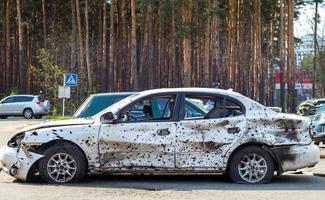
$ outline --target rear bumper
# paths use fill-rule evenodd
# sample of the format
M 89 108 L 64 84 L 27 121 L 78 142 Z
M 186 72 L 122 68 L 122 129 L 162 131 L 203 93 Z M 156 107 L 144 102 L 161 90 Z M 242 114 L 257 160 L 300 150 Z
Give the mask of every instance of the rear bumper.
M 28 173 L 32 165 L 39 159 L 44 156 L 30 152 L 30 157 L 27 157 L 23 150 L 19 148 L 13 148 L 6 146 L 5 146 L 0 149 L 0 165 L 3 171 L 12 176 L 20 180 L 24 180 L 24 182 L 27 178 Z
M 40 107 L 36 107 L 38 108 L 34 108 L 34 111 L 33 109 L 34 114 L 38 114 L 45 115 L 49 113 L 49 112 L 46 108 Z
M 278 162 L 282 172 L 289 171 L 295 171 L 295 170 L 314 166 L 319 162 L 320 158 L 320 152 L 319 147 L 313 144 L 308 144 L 310 145 L 299 145 L 287 146 L 283 147 L 281 146 L 273 148 L 272 149 L 272 150 L 277 158 Z

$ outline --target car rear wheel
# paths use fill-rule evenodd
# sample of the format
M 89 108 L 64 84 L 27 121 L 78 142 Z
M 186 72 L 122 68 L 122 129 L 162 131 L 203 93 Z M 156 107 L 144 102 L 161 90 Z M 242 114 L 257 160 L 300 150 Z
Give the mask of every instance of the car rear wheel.
M 8 116 L 2 115 L 0 115 L 0 119 L 6 119 L 7 117 Z
M 274 171 L 274 162 L 272 158 L 268 152 L 257 146 L 248 146 L 241 149 L 235 153 L 230 162 L 229 170 L 229 174 L 232 181 L 238 183 L 266 183 L 271 182 L 273 177 Z
M 44 152 L 44 157 L 40 160 L 39 164 L 39 168 L 40 174 L 43 180 L 49 183 L 57 183 L 61 184 L 79 181 L 83 179 L 86 173 L 87 167 L 87 163 L 86 159 L 80 149 L 74 145 L 67 143 L 59 143 L 59 144 L 51 147 Z
M 34 113 L 33 113 L 32 109 L 28 108 L 26 108 L 23 112 L 24 117 L 27 119 L 32 119 L 34 117 Z
M 40 119 L 44 116 L 39 114 L 37 115 L 35 115 L 34 118 L 36 119 Z

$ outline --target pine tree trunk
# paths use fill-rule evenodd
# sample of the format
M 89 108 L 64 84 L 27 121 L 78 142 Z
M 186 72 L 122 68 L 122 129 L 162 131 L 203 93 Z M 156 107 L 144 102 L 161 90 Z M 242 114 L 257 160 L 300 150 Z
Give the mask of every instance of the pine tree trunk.
M 105 90 L 103 86 L 105 82 L 104 76 L 105 78 L 105 73 L 102 71 L 103 67 L 103 26 L 103 0 L 98 0 L 98 30 L 97 57 L 97 64 L 96 75 L 97 73 L 100 81 L 97 82 L 97 86 L 100 92 L 104 92 Z
M 88 88 L 88 93 L 91 93 L 93 91 L 92 78 L 92 73 L 90 64 L 89 51 L 89 27 L 88 10 L 88 0 L 85 0 L 85 22 L 86 30 L 85 45 L 86 63 L 87 70 Z
M 138 79 L 137 60 L 137 45 L 136 26 L 136 0 L 131 0 L 131 83 L 134 91 L 135 91 L 139 90 Z
M 112 0 L 111 2 L 110 11 L 110 36 L 109 42 L 110 40 L 109 58 L 110 64 L 109 68 L 110 84 L 110 91 L 115 91 L 115 81 L 117 77 L 116 78 L 115 61 L 115 48 L 116 44 L 115 37 L 115 16 L 116 0 Z M 105 37 L 104 41 L 106 39 L 106 35 L 105 33 Z M 105 12 L 106 14 L 106 11 Z M 105 19 L 106 21 L 106 18 Z
M 47 36 L 46 21 L 46 0 L 42 0 L 42 6 L 43 22 L 42 20 L 43 26 L 43 45 L 46 50 L 47 46 Z
M 288 37 L 287 35 L 288 41 L 288 90 L 288 111 L 293 113 L 294 111 L 295 113 L 295 99 L 296 95 L 295 90 L 295 69 L 294 44 L 294 0 L 288 0 L 288 32 L 287 30 Z
M 280 0 L 280 104 L 283 111 L 285 111 L 285 86 L 284 77 L 285 71 L 284 73 L 285 68 L 285 64 L 286 44 L 285 24 L 285 16 L 284 1 L 286 0 Z
M 189 30 L 186 30 L 184 35 L 183 38 L 183 85 L 184 87 L 188 87 L 191 86 L 192 80 L 191 81 L 192 73 L 192 68 L 191 63 L 192 59 L 191 48 L 191 43 Z M 182 21 L 185 26 L 185 27 L 189 27 L 189 25 L 191 22 L 191 14 L 192 0 L 187 0 L 189 1 L 184 1 L 184 3 L 182 6 Z
M 80 9 L 79 0 L 76 0 L 76 10 L 77 28 L 78 36 L 79 54 L 79 63 L 78 70 L 80 75 L 80 79 L 79 83 L 80 87 L 80 98 L 83 99 L 85 95 L 84 93 L 86 88 L 85 87 L 85 81 L 86 81 L 85 77 L 85 73 L 84 54 L 83 42 L 81 41 L 83 40 L 82 35 L 81 24 Z
M 20 7 L 20 0 L 16 0 L 16 11 L 17 27 L 18 45 L 18 50 L 17 54 L 18 60 L 18 71 L 20 71 L 16 74 L 18 75 L 17 80 L 18 78 L 17 82 L 20 88 L 20 92 L 24 93 L 25 91 L 25 70 L 24 59 L 23 44 L 23 40 L 22 23 Z
M 2 89 L 0 86 L 0 92 L 5 92 L 9 91 L 9 66 L 9 54 L 10 42 L 9 33 L 10 29 L 9 20 L 9 11 L 10 13 L 9 4 L 9 0 L 3 0 L 2 15 L 3 22 L 2 25 L 2 45 L 1 56 L 2 54 L 1 61 L 1 65 L 2 69 L 1 70 L 2 75 L 0 83 L 1 86 L 2 84 Z
M 314 50 L 313 63 L 313 81 L 312 92 L 313 98 L 315 98 L 317 97 L 316 93 L 317 83 L 316 67 L 317 49 L 317 34 L 318 14 L 318 0 L 315 0 L 315 8 L 314 25 L 314 33 L 313 46 Z

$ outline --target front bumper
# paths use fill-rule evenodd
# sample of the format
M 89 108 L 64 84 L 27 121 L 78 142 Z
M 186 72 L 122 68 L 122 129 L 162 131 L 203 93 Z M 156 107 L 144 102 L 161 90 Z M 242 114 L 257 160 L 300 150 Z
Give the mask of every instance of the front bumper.
M 289 171 L 294 171 L 298 169 L 315 166 L 319 161 L 320 159 L 320 152 L 319 147 L 313 144 L 308 144 L 310 145 L 300 145 L 286 146 L 284 147 L 280 146 L 273 148 L 272 149 L 272 150 L 276 156 L 280 167 L 282 172 Z
M 3 171 L 12 176 L 20 180 L 26 181 L 28 173 L 33 164 L 43 156 L 29 151 L 30 155 L 28 158 L 21 148 L 16 148 L 5 146 L 0 149 L 0 163 Z

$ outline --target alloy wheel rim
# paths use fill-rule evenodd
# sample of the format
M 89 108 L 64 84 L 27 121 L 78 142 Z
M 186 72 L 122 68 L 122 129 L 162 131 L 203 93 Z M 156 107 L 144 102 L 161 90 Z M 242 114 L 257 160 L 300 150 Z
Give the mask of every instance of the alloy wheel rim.
M 60 183 L 64 183 L 69 181 L 74 177 L 76 173 L 77 167 L 75 159 L 68 154 L 66 153 L 57 153 L 50 158 L 47 164 L 47 171 L 50 177 L 56 182 Z
M 26 110 L 25 113 L 25 117 L 27 118 L 31 118 L 32 114 L 33 113 L 29 110 Z
M 256 183 L 260 181 L 264 178 L 267 173 L 267 164 L 265 158 L 260 155 L 256 153 L 249 153 L 251 154 L 244 155 L 238 165 L 238 170 L 240 177 L 244 180 L 249 183 Z

